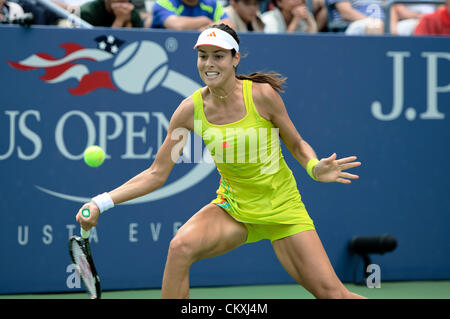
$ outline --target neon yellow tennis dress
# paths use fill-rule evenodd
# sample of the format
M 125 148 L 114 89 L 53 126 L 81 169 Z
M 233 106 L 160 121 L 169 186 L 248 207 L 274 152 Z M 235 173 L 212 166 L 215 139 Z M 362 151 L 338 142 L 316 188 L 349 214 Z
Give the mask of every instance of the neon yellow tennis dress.
M 254 242 L 264 238 L 273 241 L 306 230 L 315 229 L 313 222 L 308 214 L 302 201 L 292 172 L 287 165 L 281 151 L 278 129 L 274 127 L 273 123 L 261 117 L 256 110 L 252 96 L 252 81 L 243 80 L 243 94 L 246 111 L 245 117 L 238 121 L 229 124 L 219 125 L 209 123 L 204 113 L 203 102 L 200 89 L 192 95 L 194 104 L 194 130 L 203 140 L 208 148 L 221 176 L 220 185 L 217 191 L 217 198 L 211 201 L 225 210 L 236 220 L 244 223 L 249 231 L 247 242 Z

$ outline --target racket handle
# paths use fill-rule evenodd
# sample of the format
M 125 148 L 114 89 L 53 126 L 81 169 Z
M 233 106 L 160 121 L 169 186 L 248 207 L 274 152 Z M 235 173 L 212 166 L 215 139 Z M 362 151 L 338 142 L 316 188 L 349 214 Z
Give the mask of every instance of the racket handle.
M 89 238 L 90 232 L 91 231 L 87 231 L 82 228 L 81 229 L 81 236 L 84 240 L 85 239 Z

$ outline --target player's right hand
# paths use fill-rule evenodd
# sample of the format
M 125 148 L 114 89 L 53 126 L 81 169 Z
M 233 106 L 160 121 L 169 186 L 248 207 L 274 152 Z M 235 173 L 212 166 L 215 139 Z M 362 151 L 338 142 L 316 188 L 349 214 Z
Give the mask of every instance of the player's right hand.
M 80 223 L 81 227 L 88 232 L 91 228 L 96 226 L 98 222 L 98 218 L 100 214 L 100 212 L 98 207 L 94 202 L 90 202 L 85 204 L 79 209 L 79 210 L 76 216 L 76 221 Z M 86 208 L 88 208 L 90 212 L 90 216 L 85 218 L 82 214 L 82 210 Z

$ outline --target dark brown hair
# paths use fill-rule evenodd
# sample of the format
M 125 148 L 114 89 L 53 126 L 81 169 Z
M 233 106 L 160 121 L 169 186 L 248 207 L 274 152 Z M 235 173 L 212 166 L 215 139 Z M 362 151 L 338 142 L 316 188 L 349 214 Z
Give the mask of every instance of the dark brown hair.
M 284 92 L 285 83 L 288 77 L 285 77 L 279 73 L 270 71 L 271 72 L 254 72 L 247 75 L 236 74 L 236 78 L 240 80 L 246 80 L 244 79 L 250 80 L 257 83 L 268 83 L 275 91 L 279 92 Z M 240 42 L 238 36 L 234 29 L 223 23 L 209 26 L 208 28 L 216 28 L 226 32 L 232 36 L 239 45 Z M 236 51 L 232 48 L 231 53 L 233 57 L 236 55 Z

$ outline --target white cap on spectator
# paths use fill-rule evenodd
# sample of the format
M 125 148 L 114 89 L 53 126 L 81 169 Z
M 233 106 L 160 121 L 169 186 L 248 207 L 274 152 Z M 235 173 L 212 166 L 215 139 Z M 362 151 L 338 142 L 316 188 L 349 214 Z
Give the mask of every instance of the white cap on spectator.
M 218 47 L 222 49 L 229 50 L 233 49 L 237 52 L 239 52 L 239 46 L 235 39 L 228 33 L 222 30 L 215 28 L 208 28 L 203 31 L 199 36 L 196 44 L 194 47 L 195 50 L 198 46 L 205 45 L 210 45 Z

